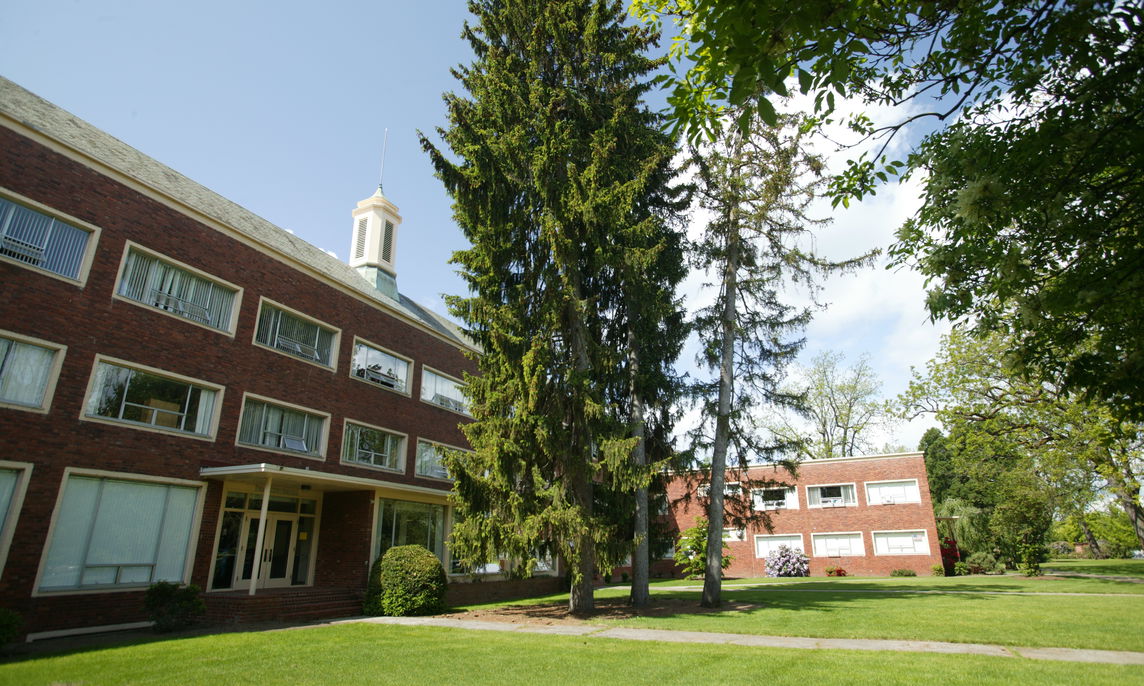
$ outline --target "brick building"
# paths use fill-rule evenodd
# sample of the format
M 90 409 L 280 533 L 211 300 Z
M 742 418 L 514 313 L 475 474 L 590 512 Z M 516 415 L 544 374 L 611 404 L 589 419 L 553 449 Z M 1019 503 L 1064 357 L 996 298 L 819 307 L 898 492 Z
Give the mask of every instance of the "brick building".
M 850 575 L 885 576 L 895 569 L 910 569 L 921 575 L 930 575 L 933 564 L 941 564 L 940 547 L 922 452 L 805 461 L 799 467 L 797 480 L 784 470 L 762 465 L 749 468 L 748 480 L 786 483 L 787 487 L 745 488 L 743 472 L 728 471 L 724 493 L 728 499 L 735 498 L 754 511 L 766 511 L 771 517 L 773 531 L 768 531 L 760 524 L 725 528 L 726 553 L 734 557 L 726 575 L 740 578 L 765 576 L 766 554 L 784 544 L 803 551 L 809 558 L 811 576 L 826 576 L 825 568 L 839 565 Z M 669 481 L 668 496 L 671 503 L 669 528 L 681 531 L 695 525 L 696 519 L 706 515 L 705 479 L 679 476 Z
M 465 449 L 463 374 L 474 370 L 472 346 L 448 321 L 399 294 L 396 283 L 398 208 L 379 192 L 359 203 L 346 227 L 350 264 L 339 261 L 4 79 L 0 79 L 0 471 L 0 605 L 20 612 L 32 637 L 142 623 L 142 589 L 157 579 L 196 584 L 205 590 L 209 614 L 219 621 L 355 614 L 371 560 L 393 544 L 422 543 L 450 567 L 444 540 L 451 518 L 446 498 L 451 485 L 438 459 L 441 447 Z

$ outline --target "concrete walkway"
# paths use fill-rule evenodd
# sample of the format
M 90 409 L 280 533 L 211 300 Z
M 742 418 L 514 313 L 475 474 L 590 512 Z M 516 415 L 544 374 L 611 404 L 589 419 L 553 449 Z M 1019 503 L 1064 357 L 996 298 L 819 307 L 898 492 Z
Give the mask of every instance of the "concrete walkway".
M 661 630 L 618 627 L 610 628 L 595 625 L 579 624 L 546 625 L 469 620 L 440 617 L 370 617 L 345 620 L 333 623 L 366 623 L 453 628 L 458 629 L 573 636 L 622 640 L 731 645 L 751 647 L 916 652 L 983 655 L 997 657 L 1022 657 L 1032 659 L 1128 665 L 1144 665 L 1144 652 L 1010 646 L 928 641 L 812 638 Z

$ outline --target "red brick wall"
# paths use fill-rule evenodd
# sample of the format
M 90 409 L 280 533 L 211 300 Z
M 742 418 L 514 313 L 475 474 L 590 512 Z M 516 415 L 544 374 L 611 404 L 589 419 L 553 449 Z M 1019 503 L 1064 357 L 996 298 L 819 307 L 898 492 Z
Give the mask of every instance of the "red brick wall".
M 368 576 L 370 561 L 373 492 L 336 492 L 326 494 L 323 501 L 314 582 L 314 586 L 364 589 Z
M 799 469 L 798 479 L 794 480 L 784 471 L 761 467 L 751 468 L 751 478 L 783 481 L 798 487 L 799 509 L 771 510 L 773 531 L 767 532 L 761 523 L 747 526 L 745 541 L 728 541 L 726 552 L 734 558 L 727 575 L 740 578 L 765 576 L 765 560 L 755 557 L 754 536 L 772 534 L 801 534 L 804 547 L 810 560 L 811 576 L 825 576 L 825 567 L 841 565 L 850 575 L 887 576 L 894 569 L 912 569 L 920 575 L 929 575 L 933 564 L 941 564 L 939 544 L 923 457 L 919 454 L 869 459 L 837 460 L 804 462 Z M 871 531 L 926 530 L 930 551 L 928 555 L 875 555 Z M 689 488 L 685 478 L 677 477 L 668 486 L 669 499 L 673 504 L 671 515 L 673 525 L 680 530 L 693 526 L 697 518 L 706 515 L 706 502 L 694 497 L 694 480 Z M 869 505 L 866 500 L 865 482 L 918 479 L 920 504 Z M 812 533 L 861 532 L 866 555 L 835 558 L 813 556 Z M 807 508 L 806 485 L 854 483 L 858 506 L 823 508 Z M 738 481 L 740 477 L 733 471 L 726 476 L 728 482 Z M 688 503 L 682 498 L 690 488 L 693 496 Z
M 417 437 L 464 447 L 459 415 L 419 401 L 421 371 L 423 364 L 458 377 L 476 367 L 458 348 L 313 277 L 5 128 L 0 126 L 0 186 L 102 228 L 88 280 L 83 288 L 0 260 L 0 327 L 68 346 L 48 415 L 0 408 L 0 458 L 36 464 L 0 583 L 0 605 L 24 612 L 30 631 L 119 621 L 129 613 L 125 593 L 30 598 L 65 466 L 72 466 L 135 474 L 199 480 L 201 467 L 271 462 L 279 465 L 437 488 L 443 484 L 413 475 Z M 220 421 L 214 442 L 79 420 L 96 353 L 225 386 Z M 129 240 L 245 289 L 233 338 L 113 297 L 125 244 Z M 331 414 L 324 461 L 235 446 L 242 396 L 249 392 Z M 329 371 L 252 344 L 262 295 L 341 330 L 336 371 Z M 343 421 L 346 417 L 408 434 L 405 474 L 392 474 L 339 463 Z M 348 518 L 365 511 L 365 520 L 340 527 L 362 540 L 338 545 L 339 532 L 324 523 L 319 552 L 339 557 L 335 568 L 320 567 L 320 578 L 335 584 L 359 574 L 368 554 L 368 512 L 351 496 L 329 497 L 330 516 Z M 409 398 L 350 379 L 349 370 L 355 334 L 413 359 Z M 193 581 L 207 588 L 221 489 L 211 485 L 194 558 Z M 350 553 L 366 551 L 357 563 L 346 562 Z

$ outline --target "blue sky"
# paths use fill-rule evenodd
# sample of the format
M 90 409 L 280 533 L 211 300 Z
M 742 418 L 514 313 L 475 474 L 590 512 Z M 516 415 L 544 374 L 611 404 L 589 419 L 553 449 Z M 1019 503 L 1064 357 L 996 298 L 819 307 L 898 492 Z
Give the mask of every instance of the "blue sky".
M 472 58 L 459 33 L 467 14 L 463 0 L 435 0 L 425 3 L 337 0 L 326 3 L 138 0 L 3 0 L 0 4 L 0 74 L 259 215 L 344 259 L 349 249 L 351 208 L 377 188 L 384 129 L 389 130 L 384 179 L 384 192 L 400 209 L 403 219 L 397 254 L 398 285 L 404 294 L 441 311 L 441 294 L 463 292 L 464 286 L 447 261 L 466 242 L 451 218 L 450 202 L 417 141 L 416 130 L 431 132 L 446 122 L 441 94 L 457 87 L 448 69 Z M 858 276 L 831 280 L 822 298 L 832 304 L 809 329 L 805 359 L 821 350 L 840 350 L 851 360 L 868 353 L 888 396 L 905 388 L 910 365 L 920 367 L 934 354 L 941 330 L 929 324 L 922 308 L 922 279 L 908 271 L 887 271 L 880 266 Z M 916 186 L 886 188 L 874 199 L 835 216 L 834 224 L 818 236 L 818 248 L 830 256 L 842 257 L 889 244 L 895 227 L 916 208 Z M 928 422 L 917 422 L 897 429 L 896 441 L 913 448 Z M 830 153 L 837 165 L 846 155 Z

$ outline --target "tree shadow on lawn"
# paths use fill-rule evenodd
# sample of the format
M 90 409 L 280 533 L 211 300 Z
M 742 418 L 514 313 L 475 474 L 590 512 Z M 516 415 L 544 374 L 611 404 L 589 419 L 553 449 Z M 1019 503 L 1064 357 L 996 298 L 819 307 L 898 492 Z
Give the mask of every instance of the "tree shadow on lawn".
M 654 589 L 650 606 L 637 609 L 628 604 L 627 596 L 597 596 L 594 610 L 584 613 L 570 613 L 566 600 L 473 609 L 450 612 L 443 616 L 455 619 L 546 625 L 587 623 L 640 618 L 694 617 L 775 609 L 811 612 L 838 609 L 838 604 L 880 597 L 890 600 L 943 596 L 963 599 L 967 602 L 995 598 L 999 595 L 1018 595 L 1022 592 L 1054 593 L 1052 582 L 1065 580 L 1057 577 L 1045 576 L 1037 579 L 1045 583 L 1043 587 L 1016 589 L 999 578 L 991 582 L 988 576 L 967 584 L 960 576 L 956 586 L 862 583 L 859 579 L 843 585 L 834 581 L 808 582 L 788 584 L 767 584 L 746 588 L 725 588 L 722 593 L 723 603 L 719 608 L 703 608 L 699 602 L 700 591 L 666 588 Z

